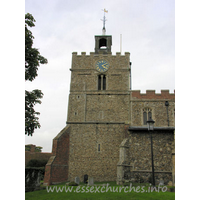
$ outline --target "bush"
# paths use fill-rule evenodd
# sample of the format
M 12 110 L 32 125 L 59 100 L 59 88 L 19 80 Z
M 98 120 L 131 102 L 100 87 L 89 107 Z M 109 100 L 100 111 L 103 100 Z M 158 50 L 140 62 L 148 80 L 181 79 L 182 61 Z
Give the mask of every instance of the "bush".
M 35 190 L 39 190 L 40 188 L 40 179 L 41 181 L 44 175 L 45 170 L 44 167 L 37 168 L 35 167 L 26 167 L 25 170 L 25 192 L 33 191 Z
M 72 186 L 78 186 L 78 184 L 74 182 L 71 182 L 67 185 Z
M 48 161 L 46 160 L 42 160 L 32 159 L 27 163 L 26 167 L 45 167 L 45 165 L 46 165 Z

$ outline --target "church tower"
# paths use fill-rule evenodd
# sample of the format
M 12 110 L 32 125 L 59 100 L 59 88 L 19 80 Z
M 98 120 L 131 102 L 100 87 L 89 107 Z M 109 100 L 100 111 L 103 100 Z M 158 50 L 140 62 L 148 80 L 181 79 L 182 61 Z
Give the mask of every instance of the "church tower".
M 95 181 L 112 181 L 116 180 L 116 166 L 119 158 L 119 146 L 125 135 L 125 124 L 129 119 L 130 77 L 130 53 L 112 55 L 111 49 L 112 43 L 112 35 L 105 35 L 105 25 L 103 28 L 102 35 L 95 35 L 95 52 L 90 52 L 90 56 L 83 52 L 79 56 L 75 51 L 72 54 L 71 81 L 69 98 L 67 124 L 70 128 L 69 169 L 69 180 L 73 180 L 78 175 L 83 182 L 84 175 L 86 175 L 94 177 Z

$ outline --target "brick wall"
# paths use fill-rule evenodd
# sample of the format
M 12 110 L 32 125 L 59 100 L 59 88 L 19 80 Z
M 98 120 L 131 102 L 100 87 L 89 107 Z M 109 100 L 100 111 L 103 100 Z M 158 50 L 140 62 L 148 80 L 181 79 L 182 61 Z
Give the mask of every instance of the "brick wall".
M 52 153 L 39 152 L 35 152 L 35 147 L 37 146 L 33 145 L 30 145 L 31 149 L 30 147 L 30 151 L 25 151 L 25 167 L 29 161 L 33 159 L 40 160 L 46 160 L 48 161 L 52 154 Z
M 155 90 L 147 90 L 146 93 L 140 93 L 140 90 L 134 90 L 132 91 L 131 92 L 131 98 L 134 99 L 153 99 L 157 100 L 162 99 L 173 99 L 174 101 L 175 97 L 175 90 L 174 93 L 169 93 L 169 90 L 161 90 L 161 93 L 155 93 Z
M 71 127 L 67 126 L 54 138 L 53 142 L 52 155 L 49 160 L 45 168 L 44 185 L 48 185 L 66 181 L 68 180 L 68 171 L 69 165 L 68 167 L 69 157 L 69 142 L 70 128 Z

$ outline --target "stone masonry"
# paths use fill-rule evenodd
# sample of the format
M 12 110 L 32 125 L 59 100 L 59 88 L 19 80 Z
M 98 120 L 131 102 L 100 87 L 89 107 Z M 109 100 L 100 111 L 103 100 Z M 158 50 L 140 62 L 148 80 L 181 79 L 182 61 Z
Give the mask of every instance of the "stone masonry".
M 93 177 L 95 181 L 116 181 L 121 185 L 125 179 L 125 175 L 129 175 L 136 180 L 138 176 L 146 181 L 148 179 L 151 168 L 150 145 L 150 140 L 146 125 L 144 123 L 144 112 L 151 113 L 152 117 L 155 121 L 155 127 L 157 127 L 153 135 L 153 139 L 155 152 L 155 172 L 158 174 L 156 179 L 164 178 L 165 183 L 172 179 L 172 158 L 175 106 L 175 94 L 170 94 L 169 91 L 162 90 L 160 95 L 151 90 L 142 95 L 139 91 L 130 91 L 130 84 L 131 83 L 130 76 L 131 70 L 130 53 L 126 52 L 124 56 L 117 52 L 115 56 L 110 52 L 112 43 L 112 36 L 95 36 L 95 52 L 91 52 L 88 56 L 84 51 L 79 56 L 76 52 L 72 53 L 71 79 L 67 119 L 66 126 L 53 140 L 52 156 L 46 166 L 45 173 L 44 185 L 48 185 L 59 182 L 70 181 L 74 181 L 75 177 L 79 177 L 82 183 L 86 173 L 89 177 Z M 98 71 L 95 67 L 97 62 L 101 60 L 109 64 L 108 70 L 104 72 Z M 108 51 L 100 48 L 100 43 L 106 40 L 108 37 L 110 42 L 106 43 Z M 103 81 L 104 88 L 99 89 L 99 80 Z M 169 106 L 164 105 L 167 100 Z

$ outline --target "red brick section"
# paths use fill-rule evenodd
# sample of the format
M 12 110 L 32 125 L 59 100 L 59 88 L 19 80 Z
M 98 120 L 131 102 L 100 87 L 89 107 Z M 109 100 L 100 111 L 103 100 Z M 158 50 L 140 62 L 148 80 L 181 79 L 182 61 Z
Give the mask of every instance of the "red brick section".
M 68 180 L 68 172 L 69 152 L 69 145 L 70 127 L 68 126 L 66 126 L 53 140 L 52 156 L 50 158 L 45 168 L 44 184 L 45 186 L 50 185 L 55 183 L 64 182 Z
M 52 153 L 35 152 L 25 151 L 25 166 L 27 165 L 29 161 L 33 159 L 40 160 L 49 160 L 49 159 L 52 155 Z
M 36 145 L 30 144 L 30 151 L 25 151 L 25 166 L 27 165 L 29 161 L 33 159 L 40 160 L 49 160 L 50 156 L 51 158 L 52 153 L 39 152 L 35 152 L 35 149 Z
M 35 152 L 35 149 L 36 145 L 31 145 L 30 152 Z
M 175 99 L 175 91 L 174 89 L 174 93 L 169 93 L 169 90 L 161 90 L 161 93 L 155 93 L 155 90 L 147 90 L 146 93 L 140 93 L 140 90 L 136 90 L 134 91 L 135 90 L 131 91 L 131 95 L 132 99 Z

